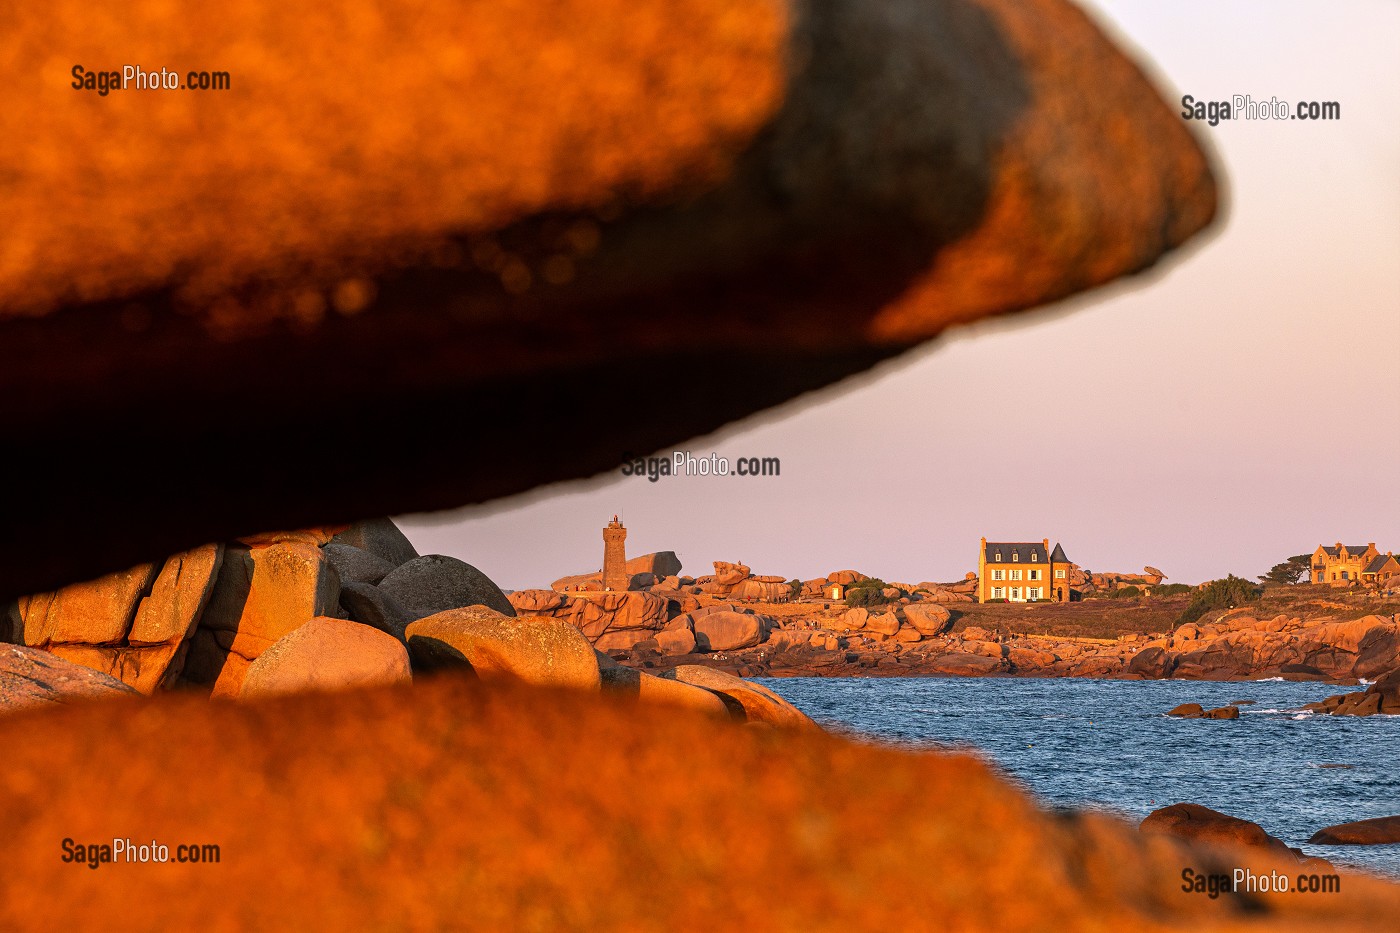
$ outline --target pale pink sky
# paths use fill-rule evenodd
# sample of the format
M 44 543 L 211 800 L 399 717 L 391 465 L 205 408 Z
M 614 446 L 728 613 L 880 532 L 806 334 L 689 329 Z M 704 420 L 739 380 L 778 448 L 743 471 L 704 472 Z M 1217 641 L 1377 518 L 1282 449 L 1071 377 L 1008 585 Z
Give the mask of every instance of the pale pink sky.
M 399 519 L 421 553 L 447 553 L 472 562 L 505 588 L 541 586 L 564 574 L 599 568 L 602 527 L 615 511 L 626 516 L 629 554 L 674 549 L 691 575 L 710 573 L 712 560 L 743 560 L 760 573 L 808 578 L 846 567 L 904 582 L 952 579 L 975 567 L 978 538 L 1061 541 L 1072 560 L 1094 570 L 1136 571 L 1151 563 L 1178 581 L 1193 583 L 1231 573 L 1254 576 L 1285 557 L 1342 539 L 1400 551 L 1400 143 L 1400 4 L 1378 0 L 1326 6 L 1310 2 L 1102 2 L 1089 8 L 1152 61 L 1168 99 L 1252 97 L 1341 102 L 1340 122 L 1239 122 L 1202 129 L 1223 165 L 1229 205 L 1215 236 L 1139 285 L 1102 291 L 1009 324 L 969 326 L 868 376 L 680 446 L 694 452 L 781 457 L 781 478 L 670 478 L 654 484 L 613 474 L 457 512 Z M 1028 424 L 1013 433 L 974 427 L 991 385 L 1008 401 L 1053 391 L 1061 404 L 1079 413 L 1070 426 Z

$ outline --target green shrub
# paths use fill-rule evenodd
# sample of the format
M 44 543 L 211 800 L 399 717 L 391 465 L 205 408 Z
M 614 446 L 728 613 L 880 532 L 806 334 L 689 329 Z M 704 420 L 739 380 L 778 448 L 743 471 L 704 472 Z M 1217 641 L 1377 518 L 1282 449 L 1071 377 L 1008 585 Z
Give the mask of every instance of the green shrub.
M 796 599 L 801 596 L 804 586 L 801 580 L 795 579 L 788 581 L 789 591 L 789 598 Z
M 890 585 L 877 578 L 869 578 L 852 584 L 846 588 L 846 602 L 848 606 L 857 607 L 868 607 L 881 605 L 894 601 L 889 597 L 884 596 L 882 590 Z
M 1235 607 L 1243 603 L 1257 600 L 1262 592 L 1262 588 L 1231 574 L 1227 578 L 1211 581 L 1199 587 L 1188 605 L 1179 618 L 1177 624 L 1183 624 L 1198 621 L 1206 612 L 1216 609 L 1226 609 Z
M 1155 597 L 1170 597 L 1190 592 L 1194 588 L 1189 585 L 1180 583 L 1158 585 L 1149 592 Z
M 1123 599 L 1132 598 L 1140 598 L 1143 594 L 1143 590 L 1135 585 L 1129 585 L 1118 589 L 1108 594 L 1111 598 Z

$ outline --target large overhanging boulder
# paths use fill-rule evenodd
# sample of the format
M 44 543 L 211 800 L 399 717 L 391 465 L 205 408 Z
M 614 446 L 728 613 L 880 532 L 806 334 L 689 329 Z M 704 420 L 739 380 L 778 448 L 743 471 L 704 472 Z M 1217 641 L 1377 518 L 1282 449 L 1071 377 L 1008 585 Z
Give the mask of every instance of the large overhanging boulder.
M 92 20 L 79 0 L 59 0 L 10 15 L 0 81 L 15 92 L 0 115 L 0 398 L 0 453 L 25 476 L 0 493 L 0 595 L 41 591 L 249 532 L 467 504 L 611 468 L 627 454 L 657 450 L 864 369 L 963 321 L 1035 307 L 1149 267 L 1212 220 L 1217 196 L 1205 155 L 1143 75 L 1080 11 L 1060 0 L 564 0 L 545 9 L 526 3 L 382 3 L 373 17 L 344 0 L 308 12 L 270 0 L 178 11 L 157 0 L 134 0 L 120 17 Z M 118 68 L 114 54 L 137 63 L 217 68 L 230 74 L 229 92 L 72 90 L 67 63 Z M 50 23 L 80 17 L 86 29 L 65 39 L 59 68 Z M 569 457 L 540 456 L 538 439 L 568 430 Z M 626 397 L 626 417 L 607 417 L 610 402 Z M 705 379 L 672 378 L 702 362 Z M 656 380 L 667 392 L 634 391 Z

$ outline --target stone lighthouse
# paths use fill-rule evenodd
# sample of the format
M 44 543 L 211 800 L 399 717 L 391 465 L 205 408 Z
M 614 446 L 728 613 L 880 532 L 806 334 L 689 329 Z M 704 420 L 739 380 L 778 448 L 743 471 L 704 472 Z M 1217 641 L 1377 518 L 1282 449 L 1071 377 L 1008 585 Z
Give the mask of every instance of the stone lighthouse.
M 602 588 L 606 591 L 626 592 L 629 588 L 630 578 L 626 566 L 625 546 L 626 530 L 616 514 L 602 532 L 605 546 L 602 573 Z

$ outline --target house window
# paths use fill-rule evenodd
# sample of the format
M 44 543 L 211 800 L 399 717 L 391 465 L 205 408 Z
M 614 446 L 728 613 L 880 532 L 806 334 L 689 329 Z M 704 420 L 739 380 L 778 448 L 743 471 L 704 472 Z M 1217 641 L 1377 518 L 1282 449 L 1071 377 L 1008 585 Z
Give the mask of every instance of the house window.
M 1038 552 L 1032 551 L 1031 556 L 1031 562 L 1038 562 Z
M 1029 598 L 1038 600 L 1042 598 L 1042 588 L 1030 588 L 1027 592 Z
M 1348 571 L 1342 571 L 1341 576 L 1341 580 L 1346 580 L 1350 579 Z
M 1004 598 L 1004 588 L 1000 587 L 994 587 L 992 590 L 992 598 L 998 599 Z
M 1032 569 L 1028 571 L 1028 579 L 1033 581 L 1041 579 L 1040 573 L 1041 573 L 1039 569 Z
M 1055 575 L 1057 579 L 1064 579 L 1066 576 L 1066 572 L 1063 568 L 1055 570 Z
M 997 563 L 1002 561 L 1002 555 L 999 551 L 994 554 L 994 559 Z
M 1010 571 L 1011 576 L 1010 577 L 1011 580 L 1022 580 L 1021 571 L 1018 569 L 1014 569 Z
M 1012 562 L 1019 562 L 1019 552 L 1012 552 Z
M 1014 600 L 1019 600 L 1021 597 L 1021 591 L 1019 587 L 1014 587 L 1010 589 L 1011 596 L 1009 597 Z
M 1005 580 L 1005 571 L 1000 569 L 994 569 L 992 572 L 992 579 L 998 581 Z

